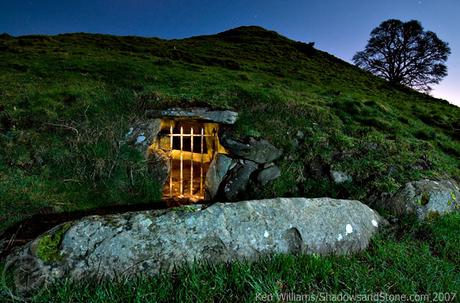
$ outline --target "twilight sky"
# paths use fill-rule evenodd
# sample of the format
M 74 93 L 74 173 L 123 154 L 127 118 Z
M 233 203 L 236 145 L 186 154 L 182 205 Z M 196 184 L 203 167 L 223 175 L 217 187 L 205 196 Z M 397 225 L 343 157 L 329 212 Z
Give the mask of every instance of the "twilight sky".
M 378 1 L 366 0 L 276 0 L 233 0 L 229 1 L 213 0 L 194 1 L 188 0 L 87 0 L 73 1 L 51 0 L 0 0 L 0 33 L 4 32 L 14 35 L 37 34 L 53 34 L 69 32 L 80 32 L 103 33 L 119 35 L 133 35 L 166 38 L 178 38 L 215 33 L 243 25 L 259 25 L 293 39 L 307 42 L 314 41 L 316 48 L 326 51 L 349 62 L 355 52 L 363 49 L 369 37 L 370 31 L 386 19 L 394 18 L 406 21 L 413 19 L 420 20 L 425 29 L 434 31 L 443 40 L 449 42 L 452 52 L 447 63 L 449 75 L 439 85 L 434 87 L 433 96 L 446 99 L 460 107 L 460 0 L 382 0 Z

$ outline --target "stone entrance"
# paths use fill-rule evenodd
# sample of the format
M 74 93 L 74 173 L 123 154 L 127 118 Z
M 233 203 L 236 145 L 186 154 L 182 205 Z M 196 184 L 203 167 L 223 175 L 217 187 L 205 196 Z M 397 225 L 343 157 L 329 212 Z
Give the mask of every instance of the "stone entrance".
M 172 205 L 180 205 L 198 202 L 204 200 L 237 201 L 247 196 L 248 191 L 263 187 L 280 176 L 281 172 L 274 162 L 283 152 L 264 139 L 245 136 L 234 136 L 231 127 L 236 121 L 238 116 L 236 112 L 225 110 L 221 111 L 204 108 L 172 108 L 163 110 L 154 110 L 146 112 L 146 120 L 139 121 L 131 128 L 126 136 L 126 142 L 132 145 L 145 154 L 150 175 L 163 187 L 163 199 Z
M 205 180 L 208 169 L 211 163 L 217 154 L 227 154 L 226 150 L 221 145 L 218 137 L 219 123 L 205 122 L 199 120 L 183 119 L 162 119 L 160 132 L 149 149 L 153 152 L 160 151 L 168 156 L 170 170 L 169 177 L 164 187 L 163 194 L 163 198 L 176 199 L 185 199 L 196 202 L 205 198 Z

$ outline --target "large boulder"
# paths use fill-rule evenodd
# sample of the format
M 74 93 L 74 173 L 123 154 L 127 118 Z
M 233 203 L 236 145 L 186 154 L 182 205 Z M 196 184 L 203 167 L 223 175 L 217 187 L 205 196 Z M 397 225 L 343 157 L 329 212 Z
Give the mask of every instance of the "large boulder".
M 433 215 L 440 215 L 451 212 L 460 210 L 460 193 L 458 185 L 454 181 L 448 180 L 435 181 L 431 180 L 421 180 L 407 183 L 402 187 L 393 195 L 383 200 L 381 206 L 389 210 L 395 215 L 412 214 L 416 214 L 419 219 L 424 219 Z
M 229 136 L 224 134 L 221 139 L 221 144 L 229 151 L 231 155 L 241 158 L 253 161 L 260 164 L 268 163 L 273 161 L 280 157 L 283 152 L 277 148 L 264 139 L 259 140 L 251 137 L 245 142 L 241 141 Z
M 302 198 L 276 198 L 271 199 L 233 203 L 217 203 L 207 207 L 199 205 L 182 207 L 173 209 L 136 212 L 105 216 L 92 216 L 56 227 L 23 247 L 7 258 L 7 267 L 15 277 L 16 285 L 20 290 L 37 289 L 48 283 L 66 278 L 73 280 L 97 276 L 106 278 L 123 277 L 134 274 L 154 275 L 162 270 L 171 271 L 176 266 L 196 261 L 225 262 L 237 260 L 255 260 L 267 254 L 286 253 L 348 254 L 360 251 L 366 248 L 372 236 L 385 221 L 376 212 L 358 201 L 338 200 L 327 198 L 310 199 Z M 22 284 L 27 280 L 29 284 Z
M 234 124 L 238 117 L 238 113 L 233 111 L 227 110 L 212 110 L 208 108 L 169 108 L 171 109 L 157 110 L 150 110 L 146 112 L 146 116 L 153 118 L 183 118 L 196 119 L 219 123 L 226 124 Z

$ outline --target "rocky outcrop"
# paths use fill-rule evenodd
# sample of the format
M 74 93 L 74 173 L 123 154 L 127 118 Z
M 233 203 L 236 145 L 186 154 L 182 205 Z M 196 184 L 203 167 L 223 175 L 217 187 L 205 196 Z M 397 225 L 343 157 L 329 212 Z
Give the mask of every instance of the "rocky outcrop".
M 451 212 L 460 210 L 460 193 L 458 185 L 454 181 L 448 180 L 435 181 L 431 180 L 421 180 L 407 183 L 402 187 L 393 195 L 382 200 L 380 206 L 389 210 L 395 215 L 412 214 L 416 214 L 419 219 L 423 219 L 435 215 L 440 215 Z
M 212 110 L 208 108 L 169 108 L 171 109 L 157 110 L 151 110 L 146 112 L 146 116 L 150 118 L 181 118 L 196 119 L 218 123 L 225 124 L 234 124 L 238 117 L 238 113 L 233 111 L 227 110 Z
M 137 212 L 106 216 L 92 216 L 56 227 L 20 249 L 7 258 L 7 268 L 14 275 L 17 287 L 23 290 L 37 289 L 48 283 L 65 278 L 76 280 L 96 276 L 108 278 L 128 276 L 134 274 L 155 275 L 161 270 L 170 271 L 176 266 L 196 261 L 223 262 L 238 260 L 255 260 L 267 254 L 288 253 L 348 254 L 360 251 L 366 248 L 372 236 L 384 222 L 378 214 L 359 201 L 337 200 L 326 198 L 313 199 L 299 198 L 278 198 L 255 201 L 249 201 L 234 203 L 217 203 L 207 207 L 196 205 L 172 209 Z M 30 282 L 23 284 L 25 278 Z
M 246 191 L 252 178 L 256 182 L 261 186 L 264 186 L 281 176 L 281 171 L 277 166 L 272 163 L 262 165 L 249 160 L 230 158 L 228 155 L 218 154 L 211 163 L 206 176 L 206 200 L 212 200 L 216 198 L 221 198 L 227 201 L 233 201 L 238 200 Z
M 264 139 L 256 139 L 252 137 L 247 137 L 242 140 L 234 138 L 231 133 L 223 133 L 221 139 L 221 144 L 226 148 L 229 153 L 229 157 L 233 158 L 236 164 L 232 166 L 223 178 L 219 187 L 221 189 L 218 196 L 228 201 L 238 200 L 247 189 L 251 179 L 255 181 L 260 185 L 263 186 L 279 177 L 281 173 L 280 169 L 272 162 L 281 156 L 282 151 L 277 148 Z
M 214 159 L 211 163 L 205 177 L 205 199 L 209 201 L 219 197 L 227 201 L 237 200 L 248 187 L 251 180 L 256 181 L 254 188 L 259 185 L 264 186 L 281 175 L 280 169 L 271 162 L 279 158 L 282 152 L 266 140 L 247 137 L 236 139 L 231 131 L 230 127 L 226 125 L 220 129 L 220 143 L 222 144 L 214 155 Z M 208 121 L 224 124 L 233 124 L 237 121 L 238 113 L 228 110 L 220 111 L 207 108 L 171 108 L 169 109 L 147 111 L 146 115 L 149 119 L 136 121 L 129 130 L 121 144 L 127 144 L 134 147 L 145 155 L 147 167 L 152 179 L 158 182 L 160 186 L 164 186 L 170 173 L 169 148 L 169 140 L 166 148 L 162 147 L 163 141 L 166 122 L 162 124 L 162 119 L 178 119 Z

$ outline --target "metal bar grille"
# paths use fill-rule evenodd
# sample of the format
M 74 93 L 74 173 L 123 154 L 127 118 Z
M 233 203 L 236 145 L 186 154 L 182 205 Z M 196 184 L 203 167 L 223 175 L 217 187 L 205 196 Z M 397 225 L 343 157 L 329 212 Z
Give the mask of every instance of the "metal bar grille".
M 203 160 L 204 154 L 204 130 L 205 129 L 201 128 L 201 152 L 201 157 L 200 174 L 200 195 L 203 195 L 203 166 L 204 158 Z
M 212 134 L 202 134 L 204 135 L 198 134 L 182 134 L 184 135 L 178 134 L 168 134 L 168 136 L 177 137 L 192 137 L 190 136 L 197 137 L 213 137 L 216 135 Z
M 171 199 L 173 195 L 173 176 L 172 171 L 173 173 L 173 159 L 171 154 L 170 159 L 170 169 L 169 188 L 169 195 Z M 170 150 L 172 153 L 173 147 L 173 126 L 171 126 L 170 129 Z
M 193 196 L 193 181 L 194 177 L 193 170 L 193 153 L 194 149 L 193 144 L 194 142 L 193 137 L 193 128 L 191 128 L 191 137 L 190 141 L 191 146 L 191 150 L 190 173 L 190 195 Z
M 183 193 L 183 128 L 181 125 L 180 132 L 180 194 L 182 197 Z
M 173 198 L 174 196 L 183 197 L 189 193 L 190 197 L 194 197 L 194 187 L 199 187 L 193 183 L 196 179 L 194 175 L 194 161 L 195 160 L 194 154 L 199 153 L 200 168 L 199 191 L 198 197 L 203 199 L 204 187 L 204 146 L 206 137 L 215 137 L 215 134 L 205 134 L 204 128 L 201 128 L 199 133 L 195 133 L 193 127 L 190 130 L 189 134 L 184 133 L 184 129 L 181 125 L 179 133 L 174 133 L 174 127 L 170 126 L 169 135 L 168 133 L 170 148 L 170 164 L 171 170 L 169 180 L 169 197 Z M 179 137 L 179 164 L 174 161 L 174 137 Z M 186 160 L 184 162 L 184 138 L 190 140 L 190 151 L 186 157 L 190 156 L 190 162 Z M 188 168 L 186 163 L 190 163 L 190 182 L 184 182 L 185 178 L 184 173 Z M 195 151 L 194 138 L 200 138 L 199 152 Z M 188 183 L 190 187 L 188 191 L 186 187 Z M 174 171 L 179 166 L 179 172 Z

